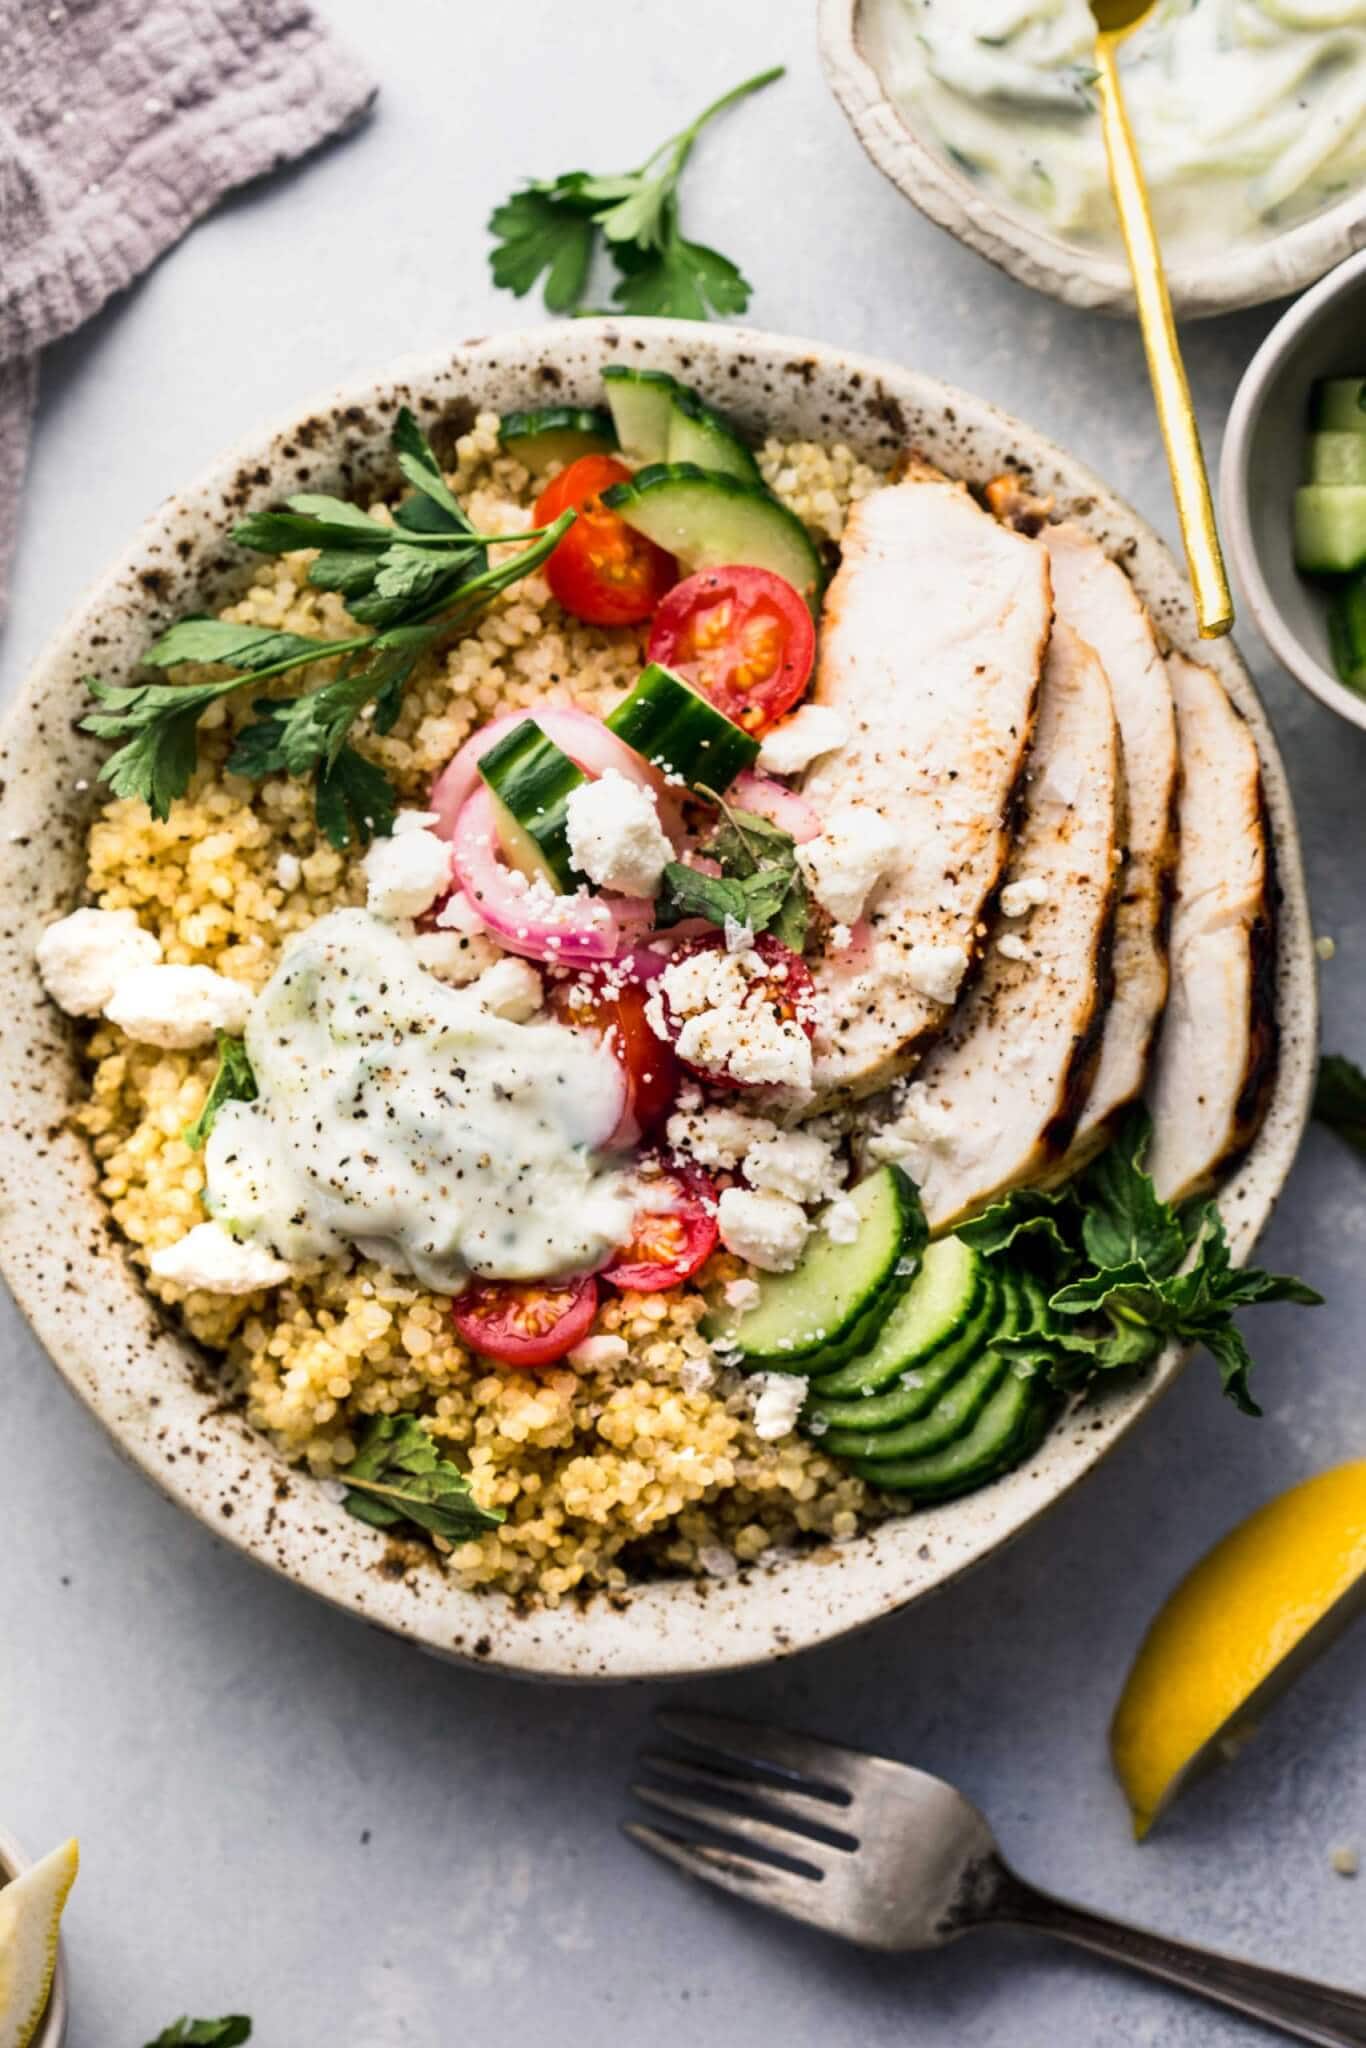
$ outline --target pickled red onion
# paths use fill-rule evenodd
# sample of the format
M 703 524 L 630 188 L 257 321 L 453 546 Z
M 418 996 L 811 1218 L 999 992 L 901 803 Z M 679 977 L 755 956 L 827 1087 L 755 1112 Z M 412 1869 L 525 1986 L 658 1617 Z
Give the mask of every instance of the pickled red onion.
M 477 909 L 488 930 L 505 949 L 535 960 L 582 967 L 612 960 L 652 925 L 654 907 L 647 899 L 616 896 L 556 895 L 543 885 L 532 884 L 502 861 L 491 797 L 482 784 L 466 800 L 455 823 L 452 839 L 452 864 L 458 884 Z

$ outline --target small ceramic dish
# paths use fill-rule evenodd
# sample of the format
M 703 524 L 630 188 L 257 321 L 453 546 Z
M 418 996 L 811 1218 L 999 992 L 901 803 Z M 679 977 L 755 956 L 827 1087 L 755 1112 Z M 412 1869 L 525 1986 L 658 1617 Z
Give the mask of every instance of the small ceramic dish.
M 1199 642 L 1186 583 L 1159 537 L 1078 460 L 981 399 L 896 365 L 803 340 L 686 322 L 583 319 L 467 342 L 437 356 L 400 362 L 253 436 L 155 514 L 64 624 L 34 669 L 0 736 L 0 980 L 8 1000 L 0 1048 L 0 1266 L 54 1363 L 132 1461 L 218 1537 L 337 1606 L 438 1653 L 540 1677 L 587 1680 L 694 1675 L 777 1659 L 863 1626 L 942 1587 L 1018 1533 L 1077 1483 L 1176 1377 L 1184 1356 L 1170 1347 L 1147 1375 L 1062 1417 L 1037 1452 L 998 1484 L 948 1503 L 892 1519 L 855 1541 L 784 1554 L 726 1580 L 641 1580 L 622 1593 L 528 1611 L 503 1594 L 466 1591 L 434 1565 L 417 1568 L 251 1430 L 191 1341 L 159 1312 L 137 1277 L 98 1191 L 90 1149 L 68 1119 L 83 1084 L 75 1035 L 41 990 L 32 951 L 40 930 L 78 901 L 87 869 L 87 831 L 105 792 L 95 781 L 106 748 L 78 728 L 90 673 L 124 674 L 171 618 L 220 607 L 242 568 L 223 538 L 233 522 L 298 490 L 350 493 L 391 479 L 390 425 L 404 403 L 438 434 L 464 430 L 478 410 L 600 403 L 604 365 L 620 361 L 672 371 L 714 398 L 750 433 L 841 443 L 884 467 L 908 447 L 975 484 L 1014 468 L 1122 561 L 1165 639 L 1216 670 L 1258 746 L 1282 892 L 1276 970 L 1281 1057 L 1264 1125 L 1219 1196 L 1235 1256 L 1245 1258 L 1279 1195 L 1307 1119 L 1317 1045 L 1315 957 L 1293 807 L 1275 741 L 1246 670 L 1229 642 Z
M 820 0 L 820 44 L 828 81 L 870 159 L 923 213 L 1021 282 L 1073 306 L 1123 315 L 1135 310 L 1131 280 L 1122 252 L 1094 249 L 1051 232 L 1036 220 L 1001 203 L 911 126 L 882 83 L 888 63 L 880 43 L 871 0 Z M 1366 191 L 1357 191 L 1302 222 L 1255 240 L 1234 242 L 1224 252 L 1168 265 L 1168 284 L 1177 317 L 1201 317 L 1265 302 L 1303 289 L 1366 242 Z
M 1242 378 L 1228 417 L 1220 469 L 1220 499 L 1224 541 L 1256 622 L 1279 661 L 1313 695 L 1356 726 L 1366 729 L 1366 699 L 1339 681 L 1329 649 L 1325 590 L 1295 570 L 1293 534 L 1293 495 L 1304 475 L 1310 391 L 1317 379 L 1366 373 L 1366 250 L 1337 267 L 1292 307 L 1268 334 Z
M 59 1940 L 57 1961 L 47 2007 L 31 2048 L 63 2048 L 67 2031 L 67 2004 L 63 1950 Z M 0 1828 L 0 1890 L 30 1867 L 32 1860 L 12 1836 Z

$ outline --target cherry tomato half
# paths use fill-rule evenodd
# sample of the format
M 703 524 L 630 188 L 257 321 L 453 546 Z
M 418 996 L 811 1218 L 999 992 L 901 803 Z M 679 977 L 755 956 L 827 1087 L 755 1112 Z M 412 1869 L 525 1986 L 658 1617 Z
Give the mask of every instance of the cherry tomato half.
M 646 984 L 607 972 L 581 970 L 552 984 L 551 1005 L 560 1021 L 603 1038 L 623 1069 L 627 1089 L 622 1115 L 608 1143 L 608 1150 L 632 1146 L 660 1124 L 676 1097 L 679 1069 L 671 1044 L 655 1035 L 646 1017 Z
M 691 1276 L 705 1261 L 717 1243 L 716 1194 L 708 1177 L 696 1168 L 672 1161 L 642 1184 L 649 1190 L 649 1200 L 635 1212 L 630 1242 L 620 1248 L 612 1264 L 605 1269 L 604 1277 L 619 1288 L 649 1293 L 674 1286 Z
M 779 575 L 762 569 L 736 566 L 704 570 L 675 585 L 661 603 L 651 630 L 648 658 L 680 674 L 729 718 L 751 732 L 761 732 L 790 709 L 807 688 L 815 658 L 815 631 L 811 612 L 797 590 Z
M 801 957 L 767 932 L 755 938 L 752 950 L 760 956 L 766 971 L 751 978 L 742 1007 L 757 1012 L 767 1010 L 780 1023 L 796 1022 L 809 1039 L 815 1038 L 816 1002 L 814 982 Z M 744 1090 L 765 1084 L 736 1076 L 727 1069 L 703 1067 L 680 1057 L 679 1065 L 715 1085 Z M 672 963 L 704 951 L 725 951 L 726 942 L 721 932 L 700 937 L 676 949 Z M 662 1005 L 665 1023 L 675 1048 L 687 1019 L 676 1014 L 665 999 Z
M 508 1367 L 530 1369 L 554 1363 L 586 1336 L 592 1325 L 598 1301 L 598 1281 L 593 1274 L 558 1281 L 530 1282 L 475 1281 L 458 1299 L 452 1314 L 458 1334 L 470 1348 Z
M 602 505 L 600 494 L 613 483 L 630 480 L 631 470 L 608 455 L 587 455 L 571 464 L 548 484 L 536 503 L 535 524 L 548 525 L 570 507 L 578 511 L 576 521 L 548 559 L 544 570 L 553 594 L 568 612 L 590 624 L 623 625 L 648 619 L 677 576 L 675 560 Z

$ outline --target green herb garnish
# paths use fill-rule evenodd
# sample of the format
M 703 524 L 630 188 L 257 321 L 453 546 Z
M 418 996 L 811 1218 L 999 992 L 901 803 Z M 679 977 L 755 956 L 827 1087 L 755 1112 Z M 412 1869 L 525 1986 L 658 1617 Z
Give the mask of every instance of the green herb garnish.
M 660 925 L 699 915 L 724 928 L 728 919 L 756 934 L 768 930 L 798 954 L 805 942 L 809 903 L 791 835 L 758 814 L 729 807 L 713 792 L 705 792 L 722 808 L 723 820 L 702 850 L 722 868 L 721 877 L 708 876 L 683 863 L 671 862 L 665 867 L 657 914 Z
M 252 2037 L 252 2021 L 245 2015 L 230 2015 L 215 2020 L 181 2018 L 162 2031 L 146 2048 L 181 2048 L 181 2044 L 200 2044 L 200 2048 L 238 2048 Z
M 467 1478 L 454 1463 L 443 1457 L 428 1432 L 413 1415 L 376 1416 L 354 1461 L 345 1469 L 346 1507 L 354 1516 L 378 1528 L 389 1528 L 406 1521 L 454 1544 L 504 1522 L 503 1511 L 482 1509 L 475 1503 Z
M 707 107 L 691 124 L 662 143 L 638 169 L 604 177 L 577 170 L 551 180 L 531 181 L 493 211 L 488 228 L 499 244 L 489 257 L 495 283 L 523 297 L 541 281 L 544 305 L 554 313 L 576 312 L 583 299 L 600 236 L 620 275 L 612 298 L 626 313 L 696 319 L 743 313 L 752 289 L 736 265 L 712 248 L 685 240 L 680 231 L 677 186 L 701 131 L 721 112 L 784 75 L 784 67 L 778 65 L 744 82 Z
M 391 436 L 400 470 L 415 491 L 397 507 L 393 528 L 342 500 L 311 493 L 294 495 L 284 507 L 255 515 L 234 528 L 234 539 L 260 552 L 276 554 L 311 547 L 320 551 L 308 571 L 309 582 L 341 593 L 354 617 L 377 630 L 334 641 L 209 618 L 188 618 L 171 627 L 142 658 L 153 667 L 170 668 L 188 662 L 219 664 L 237 671 L 230 679 L 202 683 L 115 686 L 88 679 L 98 707 L 81 721 L 85 730 L 122 743 L 100 770 L 116 795 L 144 800 L 161 820 L 187 788 L 198 762 L 198 724 L 209 706 L 243 688 L 327 661 L 338 664 L 334 678 L 297 699 L 260 699 L 254 719 L 239 731 L 226 767 L 249 780 L 282 773 L 313 779 L 318 825 L 336 847 L 389 832 L 398 800 L 384 772 L 349 745 L 348 734 L 364 712 L 381 735 L 392 729 L 418 658 L 446 634 L 466 628 L 484 605 L 545 561 L 575 518 L 570 511 L 549 527 L 509 537 L 475 533 L 412 414 L 403 408 Z M 486 550 L 494 538 L 527 543 L 514 557 L 492 570 Z
M 1076 1179 L 1054 1192 L 1023 1188 L 960 1228 L 958 1234 L 987 1257 L 1010 1257 L 1029 1264 L 1045 1282 L 1048 1298 L 1042 1328 L 1018 1338 L 997 1340 L 1021 1364 L 1046 1372 L 1055 1385 L 1078 1388 L 1105 1371 L 1145 1364 L 1170 1340 L 1204 1344 L 1219 1365 L 1224 1390 L 1244 1413 L 1260 1414 L 1247 1385 L 1253 1360 L 1233 1318 L 1237 1308 L 1278 1300 L 1314 1305 L 1323 1297 L 1299 1279 L 1232 1265 L 1222 1218 L 1214 1202 L 1198 1200 L 1178 1208 L 1160 1199 L 1143 1165 L 1151 1133 L 1151 1118 L 1142 1108 L 1132 1110 L 1111 1146 Z
M 1320 1061 L 1312 1111 L 1314 1118 L 1333 1130 L 1358 1152 L 1366 1156 L 1366 1076 L 1351 1060 L 1339 1055 L 1324 1055 Z
M 254 1101 L 259 1092 L 244 1041 L 218 1029 L 216 1035 L 219 1063 L 199 1116 L 183 1130 L 184 1141 L 195 1151 L 202 1149 L 220 1109 L 230 1101 Z

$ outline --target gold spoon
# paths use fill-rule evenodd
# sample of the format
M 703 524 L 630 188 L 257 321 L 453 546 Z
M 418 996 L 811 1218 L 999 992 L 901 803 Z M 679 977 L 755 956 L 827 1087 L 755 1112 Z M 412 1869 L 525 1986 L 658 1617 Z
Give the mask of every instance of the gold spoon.
M 1124 105 L 1118 69 L 1118 47 L 1151 13 L 1156 0 L 1089 0 L 1097 28 L 1095 54 L 1102 126 L 1112 189 L 1132 274 L 1138 316 L 1193 589 L 1200 635 L 1209 639 L 1228 633 L 1233 621 L 1233 607 L 1218 537 L 1209 483 L 1139 155 Z

